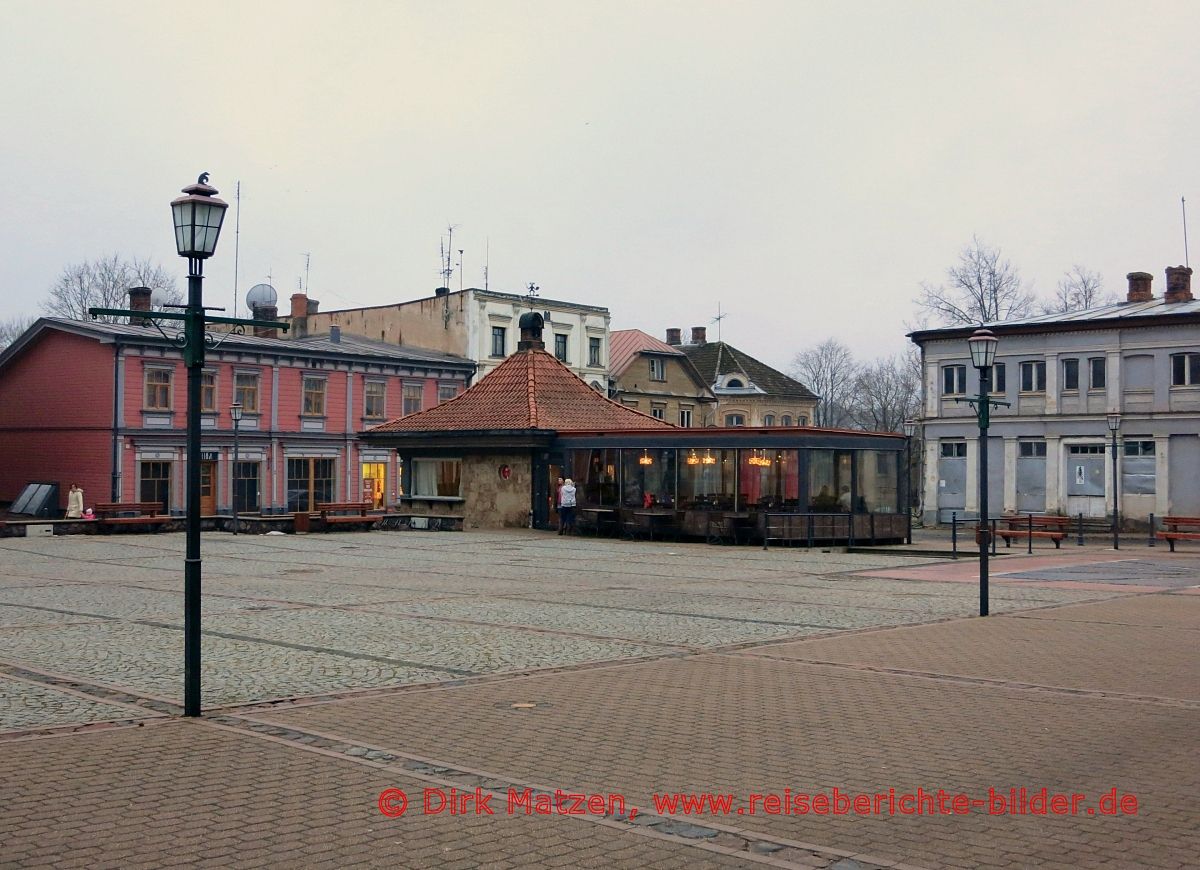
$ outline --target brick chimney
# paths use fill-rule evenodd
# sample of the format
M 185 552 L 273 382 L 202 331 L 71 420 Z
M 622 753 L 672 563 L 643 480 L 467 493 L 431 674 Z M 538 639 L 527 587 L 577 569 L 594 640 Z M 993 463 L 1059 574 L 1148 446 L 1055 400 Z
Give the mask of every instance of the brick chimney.
M 1187 302 L 1194 298 L 1190 288 L 1190 278 L 1193 270 L 1189 267 L 1180 266 L 1166 268 L 1166 291 L 1164 295 L 1164 301 L 1168 303 Z
M 267 320 L 276 320 L 278 315 L 277 307 L 272 305 L 258 307 L 253 309 L 252 315 L 254 319 Z M 269 327 L 256 327 L 253 328 L 253 332 L 256 337 L 271 338 L 279 337 L 277 330 Z
M 307 336 L 308 332 L 307 316 L 309 307 L 307 294 L 299 292 L 291 295 L 290 318 L 292 322 L 292 332 L 294 337 L 299 338 Z
M 306 305 L 306 312 L 309 316 L 317 314 L 319 309 L 319 301 L 314 299 L 308 298 Z
M 681 345 L 681 328 L 668 328 L 666 331 L 666 343 L 673 346 L 677 346 Z
M 545 345 L 542 337 L 544 324 L 544 319 L 542 315 L 532 310 L 523 314 L 519 320 L 520 338 L 517 345 L 517 351 L 536 350 L 545 350 Z
M 152 292 L 150 288 L 146 287 L 133 287 L 128 290 L 129 308 L 136 311 L 144 311 L 148 312 L 152 310 Z M 130 318 L 130 325 L 149 325 L 149 320 L 142 318 Z
M 696 326 L 692 328 L 691 343 L 695 345 L 706 345 L 706 327 L 702 326 Z
M 1152 301 L 1153 297 L 1151 284 L 1154 277 L 1149 273 L 1143 272 L 1132 272 L 1127 274 L 1128 286 L 1127 302 L 1131 303 Z

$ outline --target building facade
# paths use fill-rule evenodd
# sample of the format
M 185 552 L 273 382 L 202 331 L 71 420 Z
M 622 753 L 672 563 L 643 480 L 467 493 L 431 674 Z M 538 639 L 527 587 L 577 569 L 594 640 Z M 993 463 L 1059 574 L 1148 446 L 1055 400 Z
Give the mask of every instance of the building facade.
M 1117 503 L 1124 518 L 1144 522 L 1151 515 L 1200 515 L 1200 306 L 1190 289 L 1191 268 L 1168 268 L 1166 295 L 1153 297 L 1150 273 L 1131 273 L 1125 302 L 1061 315 L 1048 315 L 985 325 L 1000 339 L 989 395 L 1010 404 L 993 409 L 989 434 L 989 507 L 992 513 L 1032 512 L 1091 517 L 1109 517 Z M 973 516 L 978 510 L 978 431 L 974 410 L 961 399 L 979 394 L 978 373 L 971 366 L 966 340 L 973 326 L 912 332 L 923 356 L 923 511 L 926 522 L 946 522 L 952 512 Z M 1117 472 L 1114 480 L 1108 414 L 1119 414 Z
M 807 426 L 811 424 L 818 398 L 803 384 L 724 342 L 707 342 L 705 327 L 692 327 L 690 343 L 682 342 L 680 329 L 667 329 L 667 344 L 685 353 L 716 398 L 716 402 L 706 407 L 703 426 L 738 427 Z
M 636 329 L 612 331 L 609 387 L 610 395 L 624 405 L 686 428 L 702 426 L 709 416 L 707 409 L 716 403 L 716 398 L 689 358 L 679 349 Z
M 318 303 L 299 293 L 292 296 L 290 314 L 282 319 L 290 323 L 296 337 L 329 332 L 332 327 L 379 342 L 425 348 L 468 358 L 477 364 L 477 377 L 485 376 L 516 350 L 519 334 L 518 321 L 523 314 L 534 309 L 545 319 L 547 350 L 598 392 L 607 389 L 610 314 L 608 308 L 472 288 L 452 292 L 443 287 L 430 297 L 387 305 L 320 312 Z
M 239 512 L 270 514 L 309 509 L 323 501 L 370 500 L 379 508 L 399 498 L 401 474 L 394 452 L 362 445 L 357 434 L 377 422 L 427 409 L 464 391 L 475 367 L 468 360 L 442 353 L 383 345 L 337 334 L 293 340 L 231 334 L 207 354 L 202 387 L 202 512 L 207 515 L 228 513 L 236 503 Z M 186 373 L 178 347 L 154 327 L 43 318 L 0 356 L 0 502 L 10 502 L 29 481 L 59 482 L 63 500 L 72 482 L 82 485 L 88 505 L 111 501 L 156 501 L 176 515 L 185 511 Z M 236 464 L 230 405 L 237 400 L 242 407 Z

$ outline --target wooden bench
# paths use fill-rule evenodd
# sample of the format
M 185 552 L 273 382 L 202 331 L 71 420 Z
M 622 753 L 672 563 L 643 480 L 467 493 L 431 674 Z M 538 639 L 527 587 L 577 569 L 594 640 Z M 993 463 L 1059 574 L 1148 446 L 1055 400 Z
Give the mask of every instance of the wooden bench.
M 316 508 L 324 525 L 324 531 L 328 531 L 336 525 L 365 526 L 371 527 L 379 520 L 378 516 L 368 514 L 373 507 L 372 502 L 366 502 L 322 503 L 317 503 Z
M 107 533 L 116 528 L 142 526 L 154 532 L 160 527 L 173 519 L 169 516 L 161 514 L 162 502 L 118 502 L 116 503 L 99 503 L 94 508 L 97 524 L 102 533 Z
M 1175 541 L 1180 540 L 1200 540 L 1200 517 L 1163 517 L 1162 522 L 1164 529 L 1156 533 L 1156 537 L 1167 541 L 1171 552 L 1175 552 Z
M 1028 541 L 1031 537 L 1052 540 L 1056 549 L 1060 549 L 1062 540 L 1069 535 L 1071 518 L 1063 516 L 1026 516 L 1005 517 L 1000 520 L 1007 527 L 996 530 L 996 535 L 1004 539 L 1006 547 L 1010 547 L 1013 539 L 1022 539 Z

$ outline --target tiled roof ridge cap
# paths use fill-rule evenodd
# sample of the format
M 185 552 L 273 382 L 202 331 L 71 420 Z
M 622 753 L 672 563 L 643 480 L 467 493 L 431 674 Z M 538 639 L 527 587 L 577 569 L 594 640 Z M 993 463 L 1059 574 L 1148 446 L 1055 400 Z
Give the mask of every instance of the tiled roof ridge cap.
M 537 383 L 535 350 L 531 349 L 526 352 L 527 359 L 526 363 L 527 373 L 527 403 L 529 418 L 530 428 L 538 428 L 539 418 L 538 408 L 536 400 Z

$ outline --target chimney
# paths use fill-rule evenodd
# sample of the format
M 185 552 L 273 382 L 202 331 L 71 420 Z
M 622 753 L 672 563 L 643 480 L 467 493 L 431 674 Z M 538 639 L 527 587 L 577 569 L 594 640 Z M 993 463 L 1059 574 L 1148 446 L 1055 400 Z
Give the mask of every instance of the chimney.
M 1190 287 L 1190 277 L 1193 270 L 1188 266 L 1166 267 L 1166 279 L 1167 285 L 1163 300 L 1167 303 L 1175 303 L 1192 301 L 1193 297 Z
M 307 336 L 308 332 L 307 318 L 309 307 L 308 299 L 306 294 L 300 292 L 292 294 L 290 316 L 292 323 L 292 329 L 294 337 L 299 338 Z
M 334 325 L 330 327 L 329 337 L 331 342 L 339 345 L 341 337 L 341 331 L 339 326 Z
M 531 311 L 521 316 L 519 321 L 520 337 L 517 347 L 517 351 L 532 350 L 545 350 L 545 345 L 542 339 L 542 334 L 544 323 L 542 315 L 536 312 Z
M 277 306 L 272 305 L 266 305 L 257 307 L 253 309 L 253 318 L 263 320 L 276 320 L 278 316 Z M 274 338 L 279 336 L 277 332 L 274 328 L 256 326 L 253 330 L 255 337 L 268 338 Z
M 309 316 L 317 314 L 319 307 L 319 301 L 311 298 L 307 300 L 306 307 L 306 314 Z
M 692 327 L 692 338 L 691 343 L 695 345 L 706 345 L 706 327 L 699 326 L 697 327 Z
M 673 346 L 677 346 L 681 345 L 681 328 L 668 328 L 666 331 L 666 343 Z
M 1127 303 L 1152 301 L 1153 297 L 1151 284 L 1153 277 L 1150 273 L 1142 272 L 1132 272 L 1127 274 L 1128 286 Z
M 449 287 L 439 287 L 435 289 L 435 297 L 444 297 L 449 295 L 450 291 Z
M 150 288 L 146 287 L 133 287 L 128 290 L 129 306 L 131 310 L 148 312 L 152 310 L 152 292 Z M 141 318 L 130 318 L 130 325 L 149 325 L 149 320 Z

